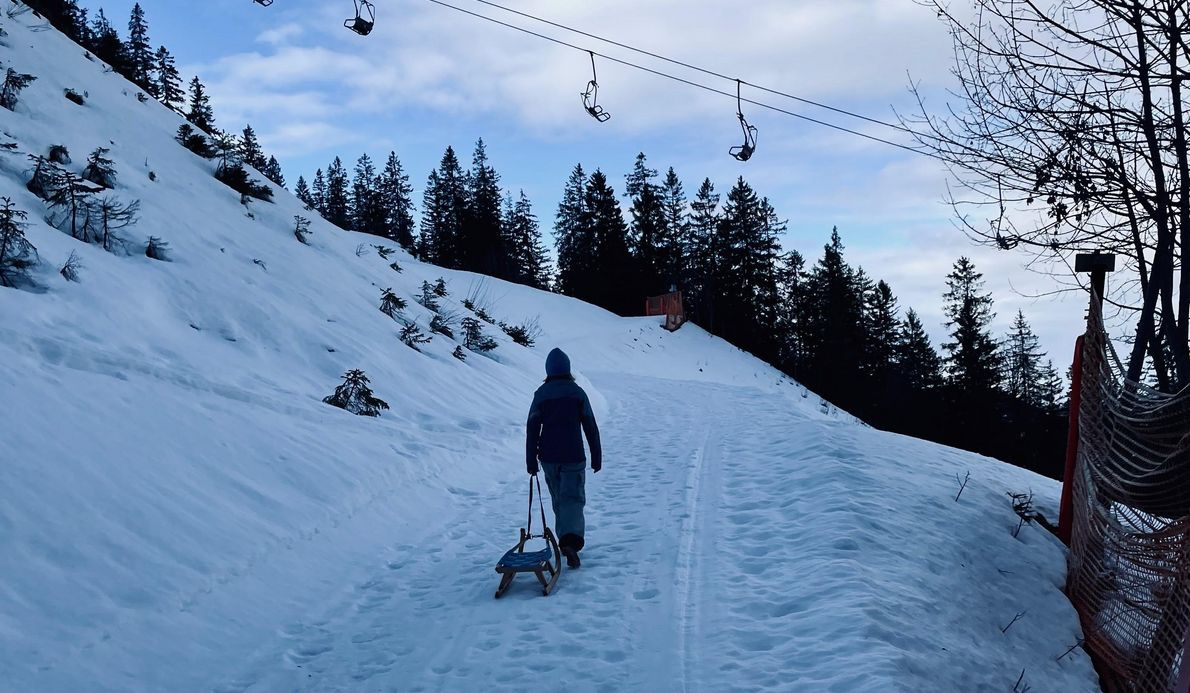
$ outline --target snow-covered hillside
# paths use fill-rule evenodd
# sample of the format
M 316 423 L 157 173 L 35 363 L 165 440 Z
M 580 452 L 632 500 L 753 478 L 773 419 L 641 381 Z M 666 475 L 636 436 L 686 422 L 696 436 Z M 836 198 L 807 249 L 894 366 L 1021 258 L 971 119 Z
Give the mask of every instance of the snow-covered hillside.
M 213 178 L 213 167 L 172 140 L 181 120 L 26 13 L 0 19 L 6 32 L 0 63 L 37 76 L 14 111 L 0 110 L 0 176 L 0 193 L 30 215 L 28 235 L 40 253 L 36 291 L 0 289 L 0 691 L 466 691 L 544 688 L 574 691 L 1009 691 L 1021 674 L 1034 691 L 1095 691 L 1093 668 L 1078 648 L 1078 620 L 1060 592 L 1065 563 L 1059 543 L 1036 526 L 1018 527 L 1005 492 L 1031 490 L 1052 518 L 1058 490 L 1054 482 L 986 458 L 871 430 L 750 356 L 692 326 L 667 334 L 654 319 L 622 319 L 576 300 L 419 263 L 400 251 L 386 261 L 371 247 L 376 238 L 343 232 L 315 218 L 309 247 L 294 240 L 293 217 L 311 214 L 286 192 L 250 205 Z M 601 419 L 605 470 L 588 478 L 589 532 L 582 570 L 563 573 L 555 594 L 545 599 L 523 578 L 497 603 L 493 566 L 525 520 L 524 414 L 551 346 L 567 349 Z M 70 148 L 75 172 L 91 149 L 109 147 L 118 171 L 117 197 L 141 202 L 140 222 L 126 233 L 132 253 L 122 257 L 82 243 L 44 223 L 45 203 L 27 191 L 28 156 L 57 144 Z M 525 349 L 485 324 L 500 346 L 489 356 L 451 357 L 457 342 L 438 335 L 418 353 L 397 340 L 400 325 L 378 310 L 387 287 L 410 302 L 403 315 L 427 328 L 430 312 L 413 302 L 423 283 L 442 277 L 448 287 L 445 309 L 466 316 L 461 299 L 475 296 L 495 317 L 513 324 L 539 321 L 538 345 Z M 322 404 L 347 370 L 359 368 L 392 409 L 375 420 Z M 142 244 L 152 234 L 170 243 L 172 263 L 145 258 Z M 73 251 L 82 259 L 81 282 L 69 283 L 56 272 Z M 63 97 L 65 88 L 86 94 L 81 107 Z M 971 473 L 959 502 L 956 478 Z

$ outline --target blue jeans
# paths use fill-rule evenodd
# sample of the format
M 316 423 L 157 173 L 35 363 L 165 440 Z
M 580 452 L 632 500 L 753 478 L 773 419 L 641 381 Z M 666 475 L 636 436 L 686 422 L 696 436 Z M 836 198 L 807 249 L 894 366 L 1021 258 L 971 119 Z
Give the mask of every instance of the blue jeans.
M 585 522 L 584 514 L 585 498 L 585 478 L 586 462 L 559 465 L 544 463 L 541 466 L 550 493 L 559 543 L 563 547 L 572 547 L 576 550 L 581 550 L 584 544 Z

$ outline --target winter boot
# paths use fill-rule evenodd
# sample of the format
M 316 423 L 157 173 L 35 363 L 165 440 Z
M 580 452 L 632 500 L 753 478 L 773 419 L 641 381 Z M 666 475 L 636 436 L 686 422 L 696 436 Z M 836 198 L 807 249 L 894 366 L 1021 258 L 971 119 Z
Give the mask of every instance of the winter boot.
M 566 557 L 568 569 L 576 569 L 580 567 L 581 563 L 576 549 L 570 545 L 561 547 L 562 554 Z

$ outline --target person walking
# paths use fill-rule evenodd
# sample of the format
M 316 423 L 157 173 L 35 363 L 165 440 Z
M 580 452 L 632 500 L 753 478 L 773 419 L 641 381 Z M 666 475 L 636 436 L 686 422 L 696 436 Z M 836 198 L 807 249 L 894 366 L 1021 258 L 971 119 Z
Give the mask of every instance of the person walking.
M 574 569 L 580 566 L 579 552 L 585 546 L 585 479 L 586 459 L 582 439 L 584 432 L 590 451 L 592 472 L 597 474 L 602 468 L 602 454 L 599 431 L 587 394 L 576 382 L 571 372 L 570 358 L 560 349 L 555 348 L 546 356 L 546 380 L 535 392 L 527 421 L 526 468 L 529 475 L 536 475 L 541 470 L 544 474 L 551 498 L 561 553 L 566 556 L 568 568 Z

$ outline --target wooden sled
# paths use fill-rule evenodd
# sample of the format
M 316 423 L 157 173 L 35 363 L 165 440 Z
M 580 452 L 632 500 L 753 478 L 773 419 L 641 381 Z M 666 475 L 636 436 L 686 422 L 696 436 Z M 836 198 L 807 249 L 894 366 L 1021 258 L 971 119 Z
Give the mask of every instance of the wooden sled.
M 543 595 L 548 596 L 555 586 L 561 571 L 561 554 L 559 545 L 551 529 L 546 524 L 543 505 L 540 499 L 540 482 L 535 474 L 530 480 L 528 528 L 520 528 L 520 537 L 518 543 L 506 552 L 494 569 L 502 576 L 494 598 L 500 598 L 508 590 L 517 574 L 522 573 L 532 573 L 536 575 L 543 589 Z M 536 481 L 543 533 L 535 536 L 531 532 L 532 518 L 532 503 Z M 539 538 L 546 540 L 547 546 L 539 551 L 525 552 L 525 546 L 528 540 Z

